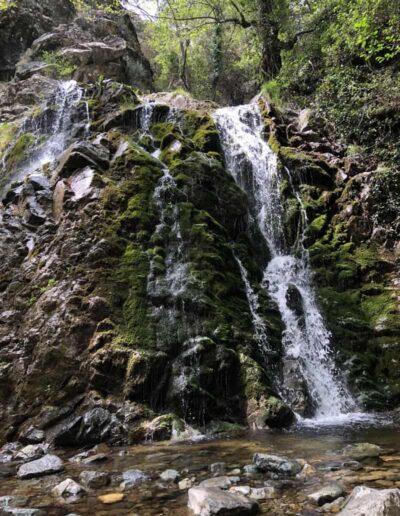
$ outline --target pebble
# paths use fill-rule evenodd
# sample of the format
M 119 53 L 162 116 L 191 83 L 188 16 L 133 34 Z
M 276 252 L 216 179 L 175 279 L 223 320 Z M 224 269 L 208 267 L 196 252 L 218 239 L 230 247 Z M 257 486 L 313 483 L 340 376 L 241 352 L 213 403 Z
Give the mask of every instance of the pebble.
M 98 495 L 98 499 L 101 503 L 106 504 L 112 504 L 120 502 L 125 498 L 125 495 L 121 493 L 109 493 L 111 494 L 107 494 L 99 496 Z

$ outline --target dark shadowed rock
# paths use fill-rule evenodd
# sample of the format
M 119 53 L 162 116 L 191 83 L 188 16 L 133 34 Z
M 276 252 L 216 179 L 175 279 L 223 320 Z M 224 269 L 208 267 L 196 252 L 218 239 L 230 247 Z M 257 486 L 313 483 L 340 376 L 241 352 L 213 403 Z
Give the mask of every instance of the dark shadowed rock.
M 293 476 L 301 472 L 302 466 L 300 463 L 294 460 L 291 460 L 286 457 L 266 454 L 260 454 L 256 453 L 253 458 L 254 464 L 262 471 L 275 473 L 279 475 L 286 476 Z

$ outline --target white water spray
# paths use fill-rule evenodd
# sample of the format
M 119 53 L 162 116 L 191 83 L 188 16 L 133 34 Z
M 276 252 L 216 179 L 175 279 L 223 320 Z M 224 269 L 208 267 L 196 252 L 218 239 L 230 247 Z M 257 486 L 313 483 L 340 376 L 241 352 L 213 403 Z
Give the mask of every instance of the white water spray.
M 311 275 L 306 252 L 303 247 L 299 257 L 293 255 L 285 242 L 283 207 L 280 193 L 282 178 L 279 171 L 277 157 L 267 144 L 264 133 L 265 129 L 258 104 L 226 108 L 215 111 L 215 119 L 221 135 L 227 166 L 239 186 L 248 194 L 257 223 L 269 247 L 272 259 L 265 270 L 263 284 L 277 304 L 285 327 L 283 341 L 286 357 L 298 362 L 300 372 L 306 383 L 309 395 L 313 403 L 316 419 L 334 418 L 355 409 L 355 404 L 335 365 L 330 346 L 330 334 L 325 325 L 317 304 L 312 286 Z M 301 298 L 301 317 L 289 302 L 287 293 L 291 290 L 297 292 Z M 250 310 L 253 314 L 252 302 L 248 295 Z

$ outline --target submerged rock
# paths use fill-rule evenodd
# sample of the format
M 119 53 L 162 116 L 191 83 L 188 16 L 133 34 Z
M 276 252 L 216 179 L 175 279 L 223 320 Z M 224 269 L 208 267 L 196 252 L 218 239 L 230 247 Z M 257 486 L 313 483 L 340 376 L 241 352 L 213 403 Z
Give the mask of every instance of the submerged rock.
M 400 513 L 400 489 L 386 489 L 382 490 L 374 489 L 363 486 L 357 486 L 352 492 L 341 512 L 338 514 L 341 516 L 398 516 Z
M 54 455 L 48 454 L 43 457 L 37 460 L 32 461 L 27 463 L 20 466 L 17 473 L 17 477 L 21 479 L 28 479 L 52 474 L 60 472 L 64 470 L 64 466 L 62 460 L 58 457 Z
M 88 470 L 89 471 L 82 471 L 79 478 L 82 483 L 87 487 L 91 489 L 99 489 L 105 487 L 109 484 L 111 479 L 109 473 L 105 472 Z
M 302 465 L 298 462 L 294 460 L 291 460 L 286 457 L 266 454 L 262 454 L 256 453 L 253 458 L 254 464 L 262 471 L 275 473 L 279 475 L 286 476 L 293 476 L 299 473 L 302 469 Z
M 123 471 L 122 478 L 123 482 L 122 482 L 121 486 L 126 489 L 127 488 L 131 488 L 144 482 L 148 480 L 149 478 L 143 471 L 139 470 L 132 469 L 124 472 Z
M 258 511 L 258 505 L 254 500 L 250 500 L 241 494 L 225 492 L 217 488 L 193 487 L 188 492 L 189 499 L 188 506 L 193 512 L 195 516 L 231 515 L 239 515 L 244 516 L 256 514 Z
M 232 484 L 232 483 L 231 479 L 227 476 L 219 476 L 221 477 L 216 477 L 204 480 L 200 484 L 201 487 L 210 488 L 228 489 Z
M 378 446 L 373 444 L 367 443 L 358 443 L 356 444 L 350 445 L 343 449 L 343 454 L 353 459 L 357 460 L 361 460 L 373 458 L 380 458 L 378 457 L 385 452 Z
M 179 472 L 173 469 L 168 469 L 166 470 L 160 474 L 160 478 L 165 481 L 168 482 L 176 482 L 179 480 L 180 476 Z

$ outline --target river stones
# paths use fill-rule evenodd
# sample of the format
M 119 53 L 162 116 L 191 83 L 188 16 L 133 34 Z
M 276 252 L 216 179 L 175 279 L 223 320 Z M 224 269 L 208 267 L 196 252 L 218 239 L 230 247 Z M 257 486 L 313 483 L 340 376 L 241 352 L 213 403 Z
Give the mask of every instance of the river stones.
M 124 471 L 122 475 L 122 479 L 123 481 L 121 485 L 124 489 L 133 487 L 142 483 L 148 480 L 149 478 L 143 471 L 139 470 L 131 469 L 131 470 Z
M 48 454 L 39 459 L 26 463 L 20 466 L 17 473 L 17 477 L 20 479 L 28 479 L 56 473 L 60 472 L 64 470 L 64 466 L 62 460 L 58 457 L 54 455 Z
M 107 486 L 110 482 L 110 475 L 106 472 L 88 470 L 86 471 L 82 471 L 79 477 L 81 482 L 87 487 L 91 489 L 100 489 Z
M 389 489 L 379 490 L 370 488 L 363 486 L 357 486 L 352 492 L 340 514 L 338 515 L 343 516 L 399 516 L 400 512 L 400 489 Z
M 204 480 L 205 481 L 200 482 L 199 486 L 206 488 L 211 488 L 228 489 L 232 484 L 232 483 L 231 479 L 227 476 L 219 476 L 221 477 L 216 477 Z
M 210 471 L 213 475 L 217 475 L 220 476 L 225 474 L 226 470 L 226 463 L 222 462 L 217 462 L 219 463 L 214 463 L 210 465 Z
M 102 503 L 107 505 L 117 503 L 122 501 L 125 497 L 125 495 L 121 493 L 110 493 L 108 494 L 102 495 L 98 497 L 98 500 Z
M 321 506 L 325 504 L 325 503 L 329 503 L 340 497 L 344 495 L 345 493 L 343 489 L 340 485 L 335 483 L 336 484 L 331 484 L 323 487 L 317 491 L 308 495 L 308 499 L 317 505 Z
M 168 482 L 178 482 L 180 476 L 179 472 L 173 469 L 167 469 L 160 474 L 160 477 L 163 481 Z
M 302 465 L 298 462 L 294 460 L 289 459 L 284 456 L 279 456 L 267 454 L 256 453 L 253 457 L 253 463 L 262 471 L 275 473 L 279 475 L 286 476 L 294 476 L 299 473 L 302 469 Z
M 188 492 L 189 499 L 188 506 L 192 511 L 195 516 L 231 515 L 237 515 L 246 516 L 258 513 L 258 504 L 253 500 L 251 500 L 241 494 L 227 492 L 217 488 L 208 487 L 192 487 Z
M 27 461 L 31 461 L 37 459 L 45 454 L 48 448 L 48 445 L 44 445 L 38 444 L 40 445 L 30 445 L 26 446 L 20 450 L 16 453 L 15 458 L 17 460 Z
M 56 486 L 52 489 L 52 493 L 56 496 L 62 498 L 67 498 L 79 496 L 85 492 L 85 489 L 79 484 L 72 479 L 68 478 Z

